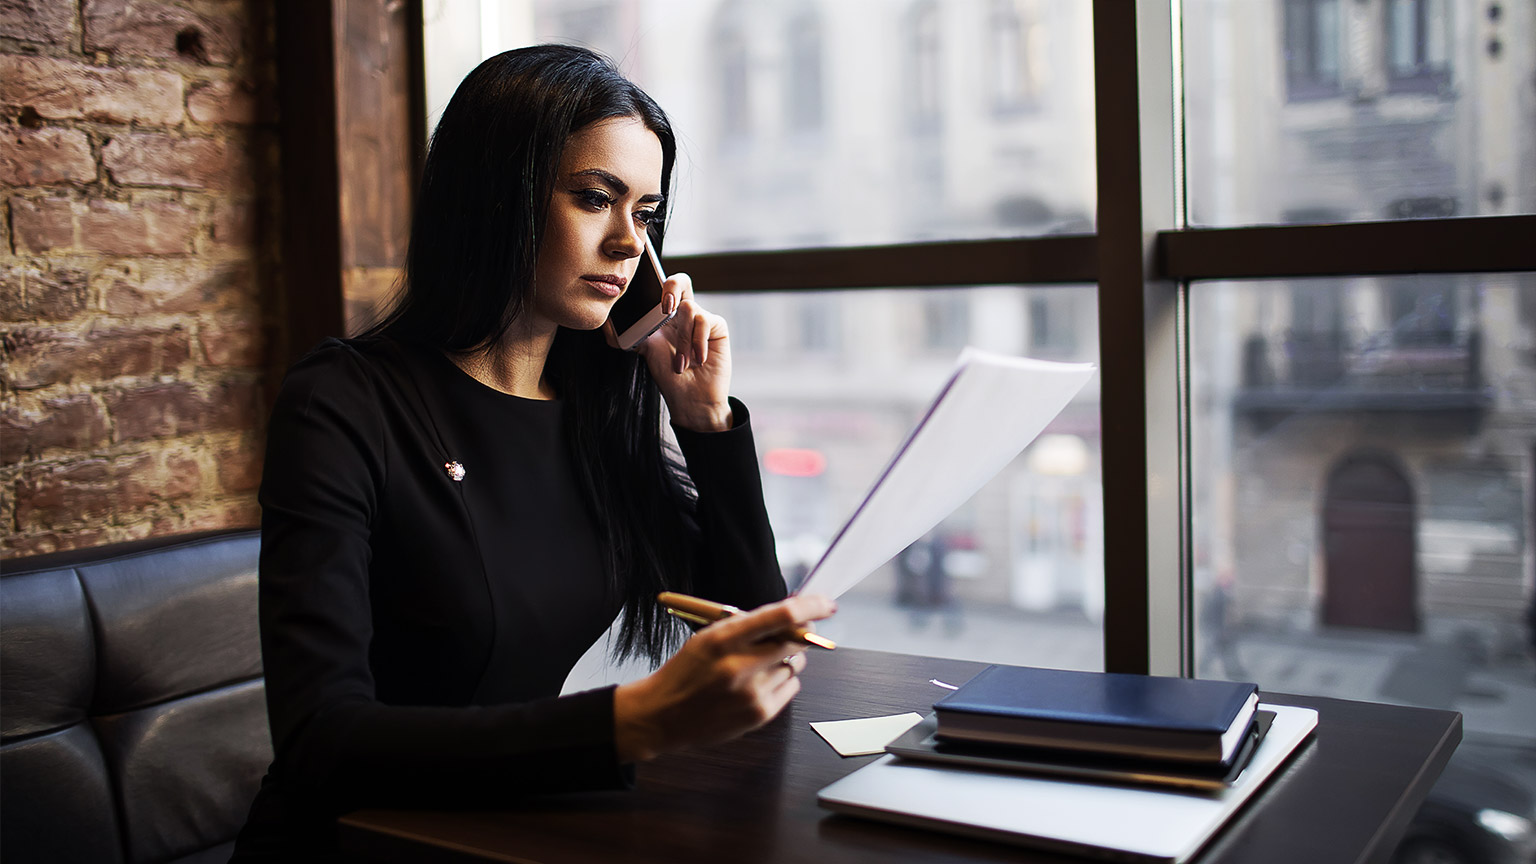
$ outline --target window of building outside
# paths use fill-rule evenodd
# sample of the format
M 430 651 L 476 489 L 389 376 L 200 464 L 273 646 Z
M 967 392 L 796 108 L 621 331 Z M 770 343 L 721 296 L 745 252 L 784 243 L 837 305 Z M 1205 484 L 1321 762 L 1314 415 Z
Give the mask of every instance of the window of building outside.
M 1339 0 L 1284 0 L 1284 46 L 1286 96 L 1294 100 L 1334 95 L 1339 90 L 1340 53 Z
M 723 15 L 716 24 L 717 30 L 714 49 L 717 80 L 715 87 L 717 123 L 722 146 L 742 140 L 750 131 L 752 99 L 749 84 L 749 60 L 746 43 L 738 23 L 731 16 Z M 595 44 L 572 38 L 576 44 Z
M 1387 23 L 1387 68 L 1394 90 L 1437 90 L 1449 83 L 1449 48 L 1451 29 L 1446 0 L 1390 0 Z
M 814 9 L 808 9 L 792 17 L 787 26 L 785 43 L 788 55 L 785 112 L 788 126 L 792 131 L 808 132 L 818 130 L 822 123 L 823 108 L 822 57 L 823 47 L 819 20 Z
M 938 128 L 942 120 L 943 105 L 941 101 L 943 45 L 939 7 L 933 0 L 921 0 L 909 14 L 907 41 L 910 45 L 910 100 L 906 108 L 913 131 L 932 131 Z
M 994 111 L 1005 113 L 1029 109 L 1033 106 L 1038 88 L 1049 73 L 1049 67 L 1039 61 L 1047 46 L 1047 35 L 1038 21 L 1039 3 L 1016 0 L 991 0 L 986 38 L 990 41 L 991 50 L 987 59 L 992 69 L 991 103 Z

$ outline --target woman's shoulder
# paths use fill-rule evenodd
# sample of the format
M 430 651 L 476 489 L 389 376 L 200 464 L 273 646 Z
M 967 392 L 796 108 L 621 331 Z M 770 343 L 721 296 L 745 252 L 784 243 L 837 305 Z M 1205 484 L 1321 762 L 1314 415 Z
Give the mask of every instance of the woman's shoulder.
M 350 338 L 328 337 L 321 340 L 288 369 L 288 376 L 319 380 L 335 377 L 350 377 L 360 375 L 377 375 L 411 362 L 413 353 L 405 345 L 386 337 L 371 336 Z
M 400 344 L 379 337 L 349 338 L 327 337 L 319 342 L 289 368 L 283 381 L 281 399 L 297 397 L 307 399 L 320 396 L 343 403 L 372 398 L 382 376 L 389 375 L 390 368 L 406 361 Z

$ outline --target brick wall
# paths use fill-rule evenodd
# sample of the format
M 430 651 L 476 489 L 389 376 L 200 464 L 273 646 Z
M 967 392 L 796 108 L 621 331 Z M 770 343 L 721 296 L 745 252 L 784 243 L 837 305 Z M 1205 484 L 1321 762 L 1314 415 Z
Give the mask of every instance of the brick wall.
M 255 524 L 265 398 L 274 334 L 277 161 L 269 0 L 0 0 L 0 202 L 4 244 L 0 251 L 0 525 L 0 558 L 158 535 Z

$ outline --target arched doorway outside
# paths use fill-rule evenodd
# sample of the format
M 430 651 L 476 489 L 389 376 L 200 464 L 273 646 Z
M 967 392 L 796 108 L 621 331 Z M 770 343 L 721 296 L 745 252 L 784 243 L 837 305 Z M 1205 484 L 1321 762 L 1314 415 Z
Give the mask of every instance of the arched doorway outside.
M 1343 458 L 1330 473 L 1326 487 L 1323 520 L 1325 562 L 1322 619 L 1327 626 L 1418 632 L 1415 514 L 1413 489 L 1397 461 L 1383 454 L 1359 453 Z

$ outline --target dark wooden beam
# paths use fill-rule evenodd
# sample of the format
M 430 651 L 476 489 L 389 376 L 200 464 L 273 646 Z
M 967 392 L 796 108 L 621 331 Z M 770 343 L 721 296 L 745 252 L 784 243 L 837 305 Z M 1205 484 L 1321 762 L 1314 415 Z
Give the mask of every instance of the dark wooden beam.
M 1091 235 L 1058 236 L 777 251 L 724 253 L 665 257 L 667 271 L 687 272 L 700 290 L 750 291 L 761 290 L 805 290 L 940 286 L 1091 283 L 1097 279 L 1095 238 Z
M 1268 226 L 1162 232 L 1158 237 L 1158 264 L 1161 277 L 1179 280 L 1218 279 L 1257 279 L 1320 276 L 1536 271 L 1536 214 L 1320 225 Z
M 340 336 L 367 321 L 398 278 L 404 265 L 414 193 L 426 144 L 421 0 L 307 0 L 276 3 L 281 127 L 283 210 L 282 291 L 286 336 L 281 365 L 286 366 L 325 336 Z
M 341 223 L 336 113 L 337 105 L 332 0 L 276 3 L 275 19 L 281 159 L 281 261 L 280 274 L 283 329 L 282 347 L 277 351 L 284 369 L 325 336 L 341 335 L 343 322 Z

